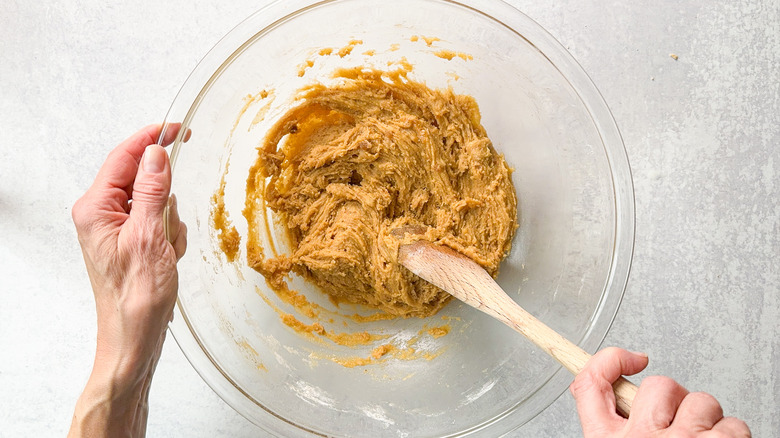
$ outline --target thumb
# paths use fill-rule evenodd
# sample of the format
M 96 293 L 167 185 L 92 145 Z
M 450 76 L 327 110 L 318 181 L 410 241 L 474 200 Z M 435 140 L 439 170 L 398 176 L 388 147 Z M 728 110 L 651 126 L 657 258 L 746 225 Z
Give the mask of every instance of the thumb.
M 131 217 L 136 217 L 142 221 L 152 221 L 162 225 L 163 213 L 167 203 L 171 184 L 171 174 L 168 156 L 164 149 L 158 145 L 149 145 L 145 150 L 133 185 Z
M 645 354 L 634 353 L 621 349 L 610 347 L 596 353 L 587 363 L 585 367 L 575 379 L 570 388 L 575 399 L 583 430 L 584 436 L 603 436 L 610 435 L 616 430 L 624 425 L 626 421 L 616 413 L 616 402 L 612 385 L 622 375 L 633 375 L 644 369 L 648 363 L 648 358 Z

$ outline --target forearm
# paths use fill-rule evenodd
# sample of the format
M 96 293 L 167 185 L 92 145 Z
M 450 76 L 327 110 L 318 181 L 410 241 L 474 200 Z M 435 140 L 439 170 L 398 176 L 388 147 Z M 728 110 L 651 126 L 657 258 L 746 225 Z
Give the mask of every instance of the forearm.
M 96 366 L 83 392 L 77 402 L 68 438 L 85 437 L 126 437 L 139 438 L 145 435 L 146 425 L 148 414 L 148 395 L 151 382 L 151 370 L 147 370 L 140 379 L 129 381 L 125 377 L 120 378 L 109 370 Z

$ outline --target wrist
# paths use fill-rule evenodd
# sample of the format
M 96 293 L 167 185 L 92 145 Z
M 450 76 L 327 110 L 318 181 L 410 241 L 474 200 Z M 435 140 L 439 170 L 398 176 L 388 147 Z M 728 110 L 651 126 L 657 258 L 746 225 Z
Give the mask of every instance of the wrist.
M 128 392 L 132 392 L 154 367 L 159 356 L 161 347 L 165 337 L 165 326 L 158 328 L 154 321 L 144 315 L 131 315 L 118 318 L 107 317 L 107 312 L 102 312 L 98 308 L 98 324 L 95 360 L 93 366 L 92 376 L 97 381 L 104 384 L 110 383 L 118 396 Z
M 88 386 L 101 389 L 114 401 L 119 401 L 130 398 L 139 391 L 143 380 L 148 370 L 152 358 L 142 352 L 113 348 L 109 344 L 108 348 L 101 348 L 101 343 L 99 338 L 91 375 L 88 382 Z
M 126 349 L 109 348 L 111 344 L 102 343 L 99 336 L 98 346 L 92 372 L 83 392 L 76 405 L 69 437 L 142 437 L 145 433 L 146 422 L 148 410 L 148 396 L 155 363 L 155 355 L 140 351 L 136 352 Z
M 79 437 L 140 437 L 139 431 L 143 429 L 145 425 L 147 407 L 145 390 L 149 387 L 142 381 L 129 384 L 124 380 L 98 370 L 94 370 L 76 404 L 70 436 Z
M 86 388 L 101 393 L 106 402 L 121 405 L 127 401 L 135 399 L 142 392 L 150 361 L 133 358 L 121 358 L 117 360 L 108 360 L 98 352 Z

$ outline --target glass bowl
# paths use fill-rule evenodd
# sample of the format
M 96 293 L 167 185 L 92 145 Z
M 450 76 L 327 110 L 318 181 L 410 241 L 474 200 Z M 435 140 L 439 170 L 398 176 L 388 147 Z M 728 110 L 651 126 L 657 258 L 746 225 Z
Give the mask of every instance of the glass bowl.
M 172 148 L 173 192 L 177 195 L 180 214 L 189 227 L 188 254 L 179 262 L 179 297 L 171 331 L 189 361 L 208 384 L 234 409 L 268 432 L 282 436 L 448 437 L 478 435 L 497 436 L 519 427 L 551 404 L 572 381 L 572 376 L 513 330 L 458 302 L 452 302 L 434 317 L 359 322 L 339 315 L 364 312 L 355 306 L 334 307 L 318 290 L 294 277 L 293 287 L 332 315 L 325 328 L 349 333 L 366 330 L 387 337 L 384 341 L 409 346 L 408 353 L 371 361 L 372 344 L 350 348 L 310 334 L 297 332 L 281 322 L 280 315 L 297 311 L 269 289 L 262 277 L 247 266 L 243 247 L 236 262 L 227 262 L 210 221 L 213 195 L 223 180 L 225 208 L 242 237 L 248 228 L 242 212 L 246 177 L 268 126 L 291 105 L 296 89 L 313 81 L 327 81 L 335 67 L 369 65 L 387 69 L 403 60 L 414 66 L 408 77 L 434 87 L 452 87 L 456 93 L 472 95 L 479 104 L 483 123 L 497 151 L 503 154 L 512 168 L 519 206 L 519 226 L 508 258 L 502 263 L 497 281 L 524 308 L 587 351 L 594 352 L 604 338 L 621 301 L 631 262 L 634 227 L 633 192 L 629 166 L 620 135 L 606 104 L 583 70 L 556 40 L 533 21 L 503 1 L 383 0 L 284 1 L 272 2 L 236 27 L 208 53 L 183 85 L 165 120 L 191 130 L 191 138 L 184 144 L 182 129 Z M 346 367 L 343 358 L 367 358 Z M 444 336 L 430 330 L 442 327 L 450 332 Z M 304 325 L 313 322 L 296 313 Z

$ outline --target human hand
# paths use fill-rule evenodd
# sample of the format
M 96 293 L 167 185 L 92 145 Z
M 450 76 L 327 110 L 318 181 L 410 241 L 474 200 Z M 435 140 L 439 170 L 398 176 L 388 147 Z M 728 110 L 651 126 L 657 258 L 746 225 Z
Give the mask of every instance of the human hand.
M 179 219 L 174 197 L 169 198 L 171 171 L 167 154 L 161 146 L 154 144 L 161 131 L 160 125 L 146 127 L 123 142 L 109 154 L 92 185 L 73 207 L 72 214 L 95 298 L 98 324 L 96 356 L 89 382 L 77 405 L 71 430 L 72 436 L 142 436 L 145 431 L 147 398 L 153 372 L 160 354 L 168 323 L 171 319 L 178 288 L 177 262 L 186 251 L 186 227 Z M 170 204 L 168 224 L 172 242 L 166 240 L 163 219 L 166 204 Z M 178 125 L 169 126 L 164 144 L 172 141 L 179 129 Z
M 616 403 L 612 385 L 621 375 L 633 375 L 643 370 L 648 365 L 648 357 L 640 353 L 633 353 L 619 348 L 611 347 L 598 352 L 589 361 L 570 387 L 576 402 L 584 436 L 591 437 L 752 437 L 749 429 L 743 421 L 733 417 L 724 417 L 721 406 L 713 396 L 702 392 L 690 392 L 669 377 L 655 376 L 645 378 L 639 387 L 628 420 L 616 414 Z

